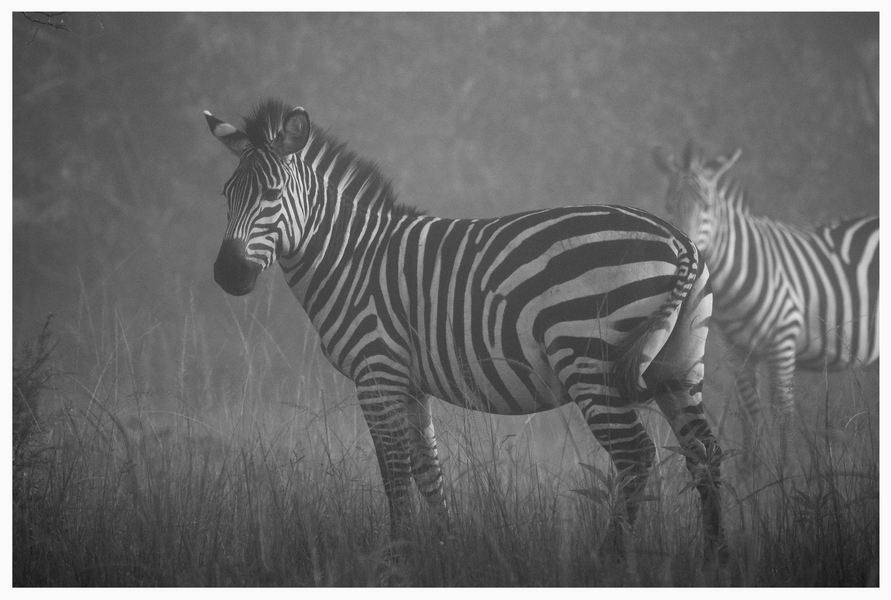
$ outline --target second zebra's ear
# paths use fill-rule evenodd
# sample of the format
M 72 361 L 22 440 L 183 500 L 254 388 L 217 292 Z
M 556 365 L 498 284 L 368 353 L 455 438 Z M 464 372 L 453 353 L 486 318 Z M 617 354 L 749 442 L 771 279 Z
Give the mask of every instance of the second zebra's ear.
M 673 155 L 665 148 L 660 145 L 656 145 L 652 151 L 652 157 L 658 169 L 664 173 L 670 175 L 675 173 L 679 170 L 679 166 L 675 160 Z
M 245 134 L 238 130 L 233 126 L 213 116 L 210 112 L 205 110 L 204 113 L 208 124 L 214 136 L 218 139 L 234 154 L 240 158 L 249 143 L 248 139 Z
M 273 143 L 273 147 L 277 154 L 283 157 L 293 154 L 302 150 L 308 141 L 310 129 L 310 123 L 307 112 L 302 108 L 299 107 L 294 109 L 285 117 L 282 129 L 276 137 Z
M 715 177 L 718 177 L 724 174 L 727 170 L 731 168 L 741 155 L 742 151 L 742 148 L 737 148 L 735 152 L 731 155 L 723 155 L 717 158 L 718 166 L 715 173 Z

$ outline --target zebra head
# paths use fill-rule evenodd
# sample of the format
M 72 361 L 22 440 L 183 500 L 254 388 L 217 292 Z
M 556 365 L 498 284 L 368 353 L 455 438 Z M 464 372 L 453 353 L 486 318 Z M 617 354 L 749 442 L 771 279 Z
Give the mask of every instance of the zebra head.
M 259 274 L 282 257 L 294 251 L 302 236 L 301 229 L 306 220 L 306 211 L 301 203 L 295 201 L 299 185 L 293 155 L 303 149 L 309 137 L 310 125 L 307 113 L 301 108 L 291 108 L 280 102 L 270 100 L 263 104 L 246 120 L 242 131 L 205 111 L 205 117 L 212 132 L 241 162 L 223 188 L 228 204 L 228 223 L 214 268 L 214 280 L 229 294 L 240 296 L 252 291 Z
M 690 237 L 701 251 L 706 252 L 711 242 L 717 217 L 715 213 L 719 209 L 720 179 L 741 155 L 741 149 L 737 149 L 732 155 L 726 155 L 710 160 L 704 159 L 701 150 L 688 141 L 681 161 L 677 160 L 670 152 L 659 145 L 653 149 L 653 158 L 658 168 L 669 177 L 669 185 L 666 197 L 666 207 L 670 220 Z

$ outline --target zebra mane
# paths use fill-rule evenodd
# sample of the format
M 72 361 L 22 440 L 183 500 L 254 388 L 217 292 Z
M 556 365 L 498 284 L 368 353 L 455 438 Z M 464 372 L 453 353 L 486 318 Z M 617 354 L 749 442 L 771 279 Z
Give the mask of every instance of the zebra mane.
M 421 215 L 424 211 L 398 202 L 390 181 L 381 172 L 378 166 L 372 161 L 361 158 L 336 139 L 328 131 L 313 124 L 308 142 L 300 154 L 302 161 L 307 164 L 332 188 L 338 191 L 342 198 L 357 202 L 357 206 L 372 210 L 390 212 L 399 215 Z M 260 104 L 244 121 L 243 131 L 254 147 L 272 149 L 275 138 L 282 130 L 285 118 L 294 108 L 280 100 L 268 99 Z
M 243 121 L 242 129 L 252 145 L 256 148 L 263 148 L 272 150 L 275 138 L 282 129 L 286 117 L 294 108 L 279 100 L 270 98 L 259 104 Z
M 751 214 L 749 201 L 748 201 L 746 189 L 733 178 L 729 173 L 725 172 L 721 175 L 716 183 L 716 188 L 718 192 L 732 208 L 741 213 Z M 705 175 L 717 172 L 723 164 L 716 158 L 706 158 L 703 149 L 697 145 L 688 142 L 683 156 L 683 169 L 689 173 L 697 172 Z
M 720 178 L 717 183 L 717 188 L 718 192 L 734 210 L 742 214 L 751 215 L 751 206 L 748 199 L 746 189 L 729 175 L 725 173 Z

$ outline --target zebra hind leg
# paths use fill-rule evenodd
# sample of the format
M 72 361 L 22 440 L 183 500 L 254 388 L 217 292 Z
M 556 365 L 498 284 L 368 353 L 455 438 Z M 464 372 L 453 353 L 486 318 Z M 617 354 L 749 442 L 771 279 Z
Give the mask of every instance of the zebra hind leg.
M 717 559 L 719 565 L 726 566 L 729 557 L 725 537 L 720 497 L 722 452 L 705 417 L 702 401 L 704 370 L 704 356 L 711 310 L 711 295 L 701 279 L 685 303 L 669 338 L 647 369 L 643 376 L 648 388 L 652 390 L 656 402 L 668 421 L 680 446 L 679 452 L 685 456 L 687 468 L 700 495 L 705 545 L 704 556 L 706 563 L 711 564 Z
M 637 411 L 625 399 L 608 396 L 593 396 L 576 400 L 592 433 L 612 459 L 618 474 L 618 486 L 623 500 L 610 517 L 610 524 L 601 550 L 602 554 L 615 554 L 616 558 L 623 558 L 626 553 L 625 536 L 636 520 L 641 503 L 645 498 L 643 493 L 655 459 L 655 447 L 639 418 Z
M 726 565 L 729 557 L 725 536 L 720 498 L 721 478 L 721 464 L 725 457 L 706 420 L 701 402 L 701 379 L 683 377 L 664 380 L 654 387 L 656 394 L 655 399 L 670 425 L 680 446 L 678 452 L 684 456 L 687 469 L 700 496 L 705 546 L 703 555 L 707 565 L 717 559 L 719 565 Z

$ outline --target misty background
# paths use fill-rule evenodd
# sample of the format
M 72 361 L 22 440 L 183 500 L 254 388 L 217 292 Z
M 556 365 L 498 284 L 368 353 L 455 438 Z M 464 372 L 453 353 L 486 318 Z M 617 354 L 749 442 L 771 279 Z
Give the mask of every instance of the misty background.
M 237 164 L 234 157 L 210 135 L 202 110 L 235 124 L 262 99 L 271 96 L 305 107 L 313 123 L 324 127 L 391 178 L 400 200 L 439 217 L 487 217 L 542 207 L 598 203 L 636 206 L 664 216 L 665 179 L 651 161 L 652 146 L 663 143 L 679 155 L 690 138 L 713 156 L 740 147 L 744 153 L 731 173 L 747 188 L 753 211 L 805 227 L 840 217 L 878 211 L 879 173 L 878 98 L 879 35 L 877 14 L 130 14 L 64 14 L 64 29 L 36 24 L 18 13 L 12 16 L 13 128 L 13 351 L 36 336 L 48 313 L 55 314 L 57 390 L 69 399 L 94 397 L 99 386 L 125 416 L 135 402 L 183 413 L 185 404 L 204 413 L 226 409 L 248 382 L 270 397 L 270 413 L 308 378 L 349 422 L 364 431 L 350 384 L 321 358 L 315 333 L 276 268 L 262 275 L 254 292 L 242 300 L 226 296 L 213 280 L 212 269 L 227 217 L 221 188 Z M 726 351 L 713 333 L 706 401 L 713 419 L 728 398 Z M 554 433 L 567 414 L 534 417 L 546 440 Z M 529 428 L 528 420 L 506 420 L 506 427 Z

